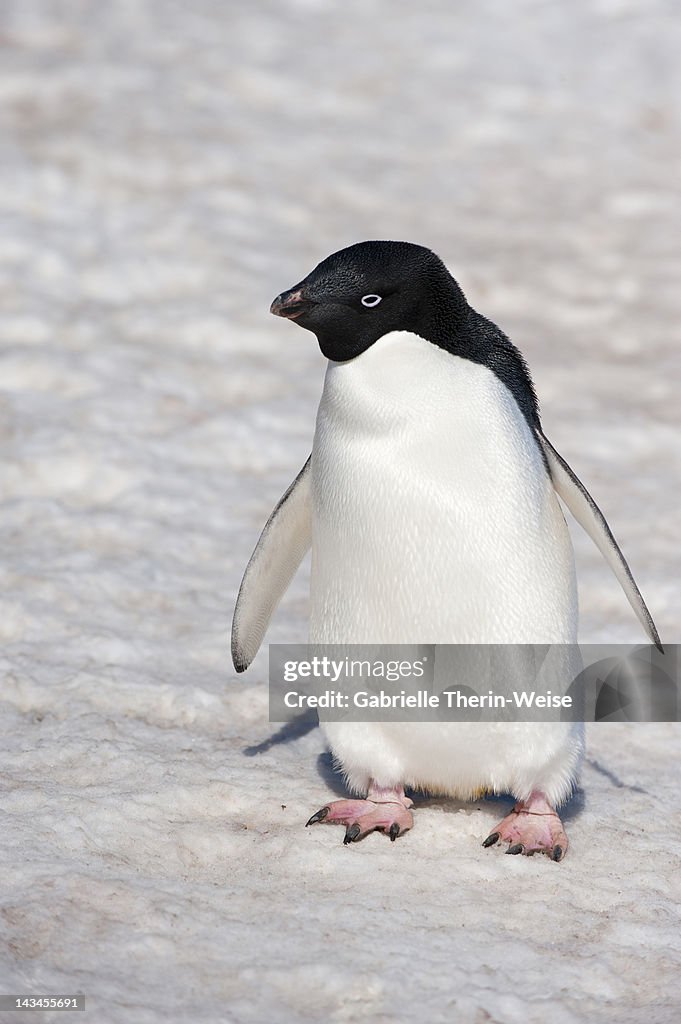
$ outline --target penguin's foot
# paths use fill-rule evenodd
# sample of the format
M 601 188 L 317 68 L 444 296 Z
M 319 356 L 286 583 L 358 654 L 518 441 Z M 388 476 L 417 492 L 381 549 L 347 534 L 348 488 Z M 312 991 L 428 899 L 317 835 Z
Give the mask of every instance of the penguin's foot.
M 501 842 L 508 842 L 509 846 L 505 853 L 513 855 L 522 854 L 531 856 L 538 851 L 545 854 L 555 861 L 563 860 L 568 848 L 568 840 L 560 818 L 541 792 L 534 791 L 528 801 L 519 801 L 508 816 L 494 828 L 482 845 L 487 848 Z
M 405 796 L 402 787 L 389 788 L 379 787 L 372 783 L 366 799 L 350 799 L 333 801 L 320 809 L 307 822 L 306 827 L 319 822 L 345 824 L 346 830 L 343 841 L 345 845 L 359 841 L 374 831 L 383 831 L 393 841 L 413 827 L 413 816 L 410 810 L 413 804 L 412 800 Z

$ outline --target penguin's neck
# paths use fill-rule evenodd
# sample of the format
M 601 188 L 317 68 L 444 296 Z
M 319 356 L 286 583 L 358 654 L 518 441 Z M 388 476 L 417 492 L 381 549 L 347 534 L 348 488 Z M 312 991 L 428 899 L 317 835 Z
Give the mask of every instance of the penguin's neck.
M 487 367 L 509 388 L 532 430 L 540 426 L 539 407 L 529 370 L 520 352 L 498 326 L 483 316 L 469 305 L 457 283 L 450 277 L 448 282 L 440 279 L 431 285 L 430 301 L 419 309 L 414 332 L 450 354 Z
M 466 342 L 471 332 L 470 326 L 472 317 L 476 315 L 468 303 L 463 292 L 456 281 L 445 271 L 429 282 L 427 301 L 420 302 L 412 329 L 417 334 L 434 344 L 455 354 L 465 356 Z

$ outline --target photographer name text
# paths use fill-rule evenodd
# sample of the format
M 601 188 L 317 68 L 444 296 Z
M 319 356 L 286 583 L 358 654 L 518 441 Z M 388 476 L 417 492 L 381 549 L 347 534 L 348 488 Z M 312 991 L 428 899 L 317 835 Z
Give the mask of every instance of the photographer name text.
M 519 709 L 526 708 L 572 708 L 573 696 L 553 694 L 550 690 L 543 693 L 532 691 L 514 691 L 508 695 L 491 692 L 482 695 L 462 692 L 457 690 L 445 691 L 440 694 L 432 694 L 425 690 L 409 693 L 402 691 L 394 693 L 381 690 L 376 693 L 361 691 L 350 694 L 337 690 L 328 690 L 315 694 L 302 693 L 292 689 L 283 694 L 284 703 L 287 708 L 320 709 L 421 709 L 445 707 L 449 709 L 477 709 L 514 707 Z

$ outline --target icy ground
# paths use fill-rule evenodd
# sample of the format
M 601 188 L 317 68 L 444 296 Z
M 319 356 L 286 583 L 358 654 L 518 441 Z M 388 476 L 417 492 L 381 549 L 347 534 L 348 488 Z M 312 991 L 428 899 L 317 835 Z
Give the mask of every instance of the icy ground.
M 577 0 L 569 4 L 495 0 L 210 2 L 206 0 L 4 0 L 0 27 L 1 267 L 1 681 L 0 991 L 86 993 L 94 1024 L 332 1021 L 671 1024 L 681 1015 L 679 735 L 673 725 L 592 727 L 582 793 L 567 814 L 572 848 L 565 862 L 507 857 L 479 845 L 507 803 L 420 802 L 415 831 L 394 845 L 379 836 L 343 849 L 340 830 L 302 824 L 340 786 L 328 768 L 318 730 L 271 742 L 264 650 L 247 676 L 235 678 L 228 656 L 228 629 L 240 575 L 265 517 L 308 453 L 324 364 L 312 337 L 267 315 L 270 300 L 330 252 L 362 237 L 400 237 L 431 245 L 445 258 L 476 306 L 503 325 L 528 355 L 542 401 L 545 430 L 601 501 L 667 642 L 679 640 L 679 348 L 681 249 L 678 215 L 680 32 L 675 0 Z M 585 641 L 638 641 L 644 635 L 591 543 L 576 532 Z M 269 640 L 302 641 L 306 632 L 306 578 L 301 572 L 271 629 Z M 66 1018 L 27 1013 L 22 1021 Z

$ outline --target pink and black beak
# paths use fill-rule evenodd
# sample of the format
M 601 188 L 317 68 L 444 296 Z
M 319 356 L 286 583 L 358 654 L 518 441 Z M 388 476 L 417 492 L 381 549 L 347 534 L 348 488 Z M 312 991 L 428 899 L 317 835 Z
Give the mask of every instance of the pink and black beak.
M 277 296 L 271 305 L 270 312 L 275 315 L 292 320 L 296 320 L 310 310 L 313 304 L 311 300 L 305 295 L 302 287 L 296 287 Z

